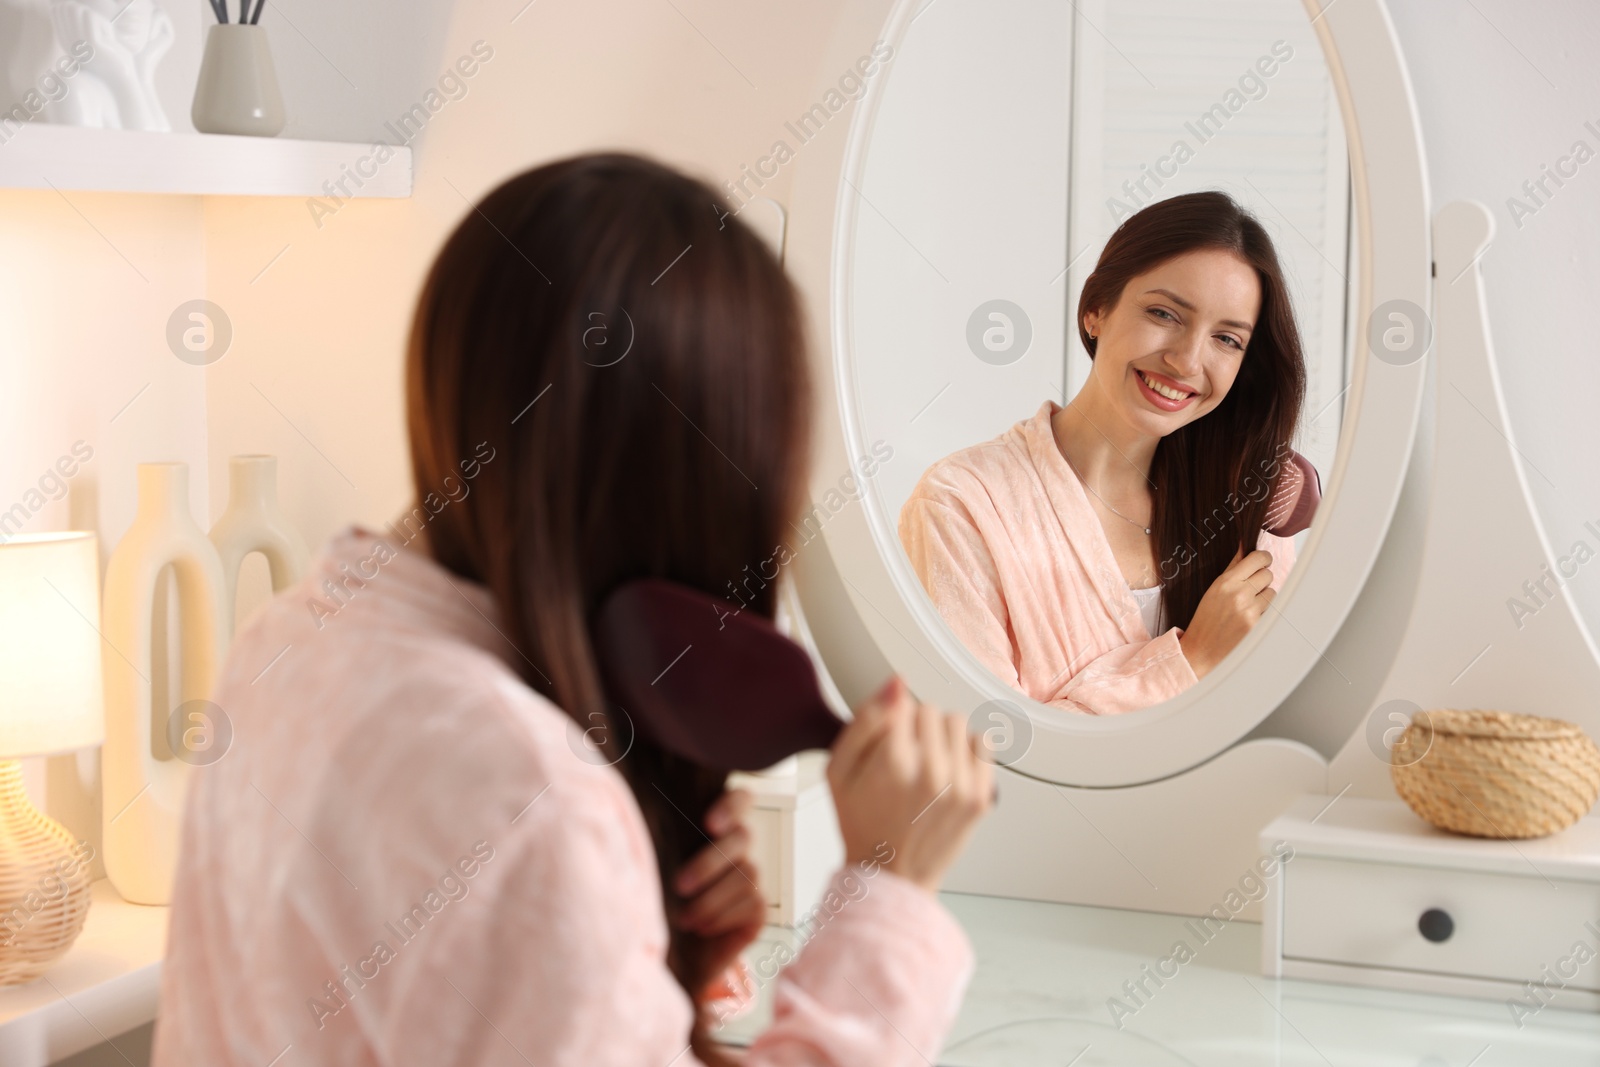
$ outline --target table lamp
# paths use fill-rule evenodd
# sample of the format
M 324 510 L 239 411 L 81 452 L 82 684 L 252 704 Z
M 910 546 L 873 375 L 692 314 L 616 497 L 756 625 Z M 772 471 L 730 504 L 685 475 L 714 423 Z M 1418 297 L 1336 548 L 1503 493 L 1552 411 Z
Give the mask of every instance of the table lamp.
M 33 981 L 69 948 L 82 929 L 90 902 L 88 851 L 61 825 L 35 808 L 24 790 L 19 759 L 99 746 L 105 738 L 99 626 L 98 551 L 94 533 L 71 532 L 20 536 L 0 540 L 0 986 Z

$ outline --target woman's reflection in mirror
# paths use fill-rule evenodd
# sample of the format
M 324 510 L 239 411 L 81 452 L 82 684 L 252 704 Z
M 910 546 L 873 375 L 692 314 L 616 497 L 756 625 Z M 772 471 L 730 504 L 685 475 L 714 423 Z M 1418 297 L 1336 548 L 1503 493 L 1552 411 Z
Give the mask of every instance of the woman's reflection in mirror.
M 952 630 L 999 679 L 1040 702 L 1088 714 L 1118 714 L 1176 697 L 1212 670 L 1263 617 L 1294 562 L 1293 534 L 1308 527 L 1321 494 L 1318 472 L 1291 447 L 1307 389 L 1301 341 L 1278 256 L 1263 226 L 1225 193 L 1210 191 L 1171 197 L 1131 215 L 1112 235 L 1081 293 L 1077 330 L 1092 363 L 1087 380 L 1064 408 L 1050 399 L 999 437 L 946 456 L 926 471 L 900 513 L 899 536 L 925 589 Z

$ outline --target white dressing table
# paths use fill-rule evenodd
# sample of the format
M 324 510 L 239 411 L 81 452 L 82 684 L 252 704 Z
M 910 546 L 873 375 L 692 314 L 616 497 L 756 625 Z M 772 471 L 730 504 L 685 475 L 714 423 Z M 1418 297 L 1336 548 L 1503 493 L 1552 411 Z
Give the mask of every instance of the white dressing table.
M 807 297 L 819 395 L 813 498 L 882 440 L 897 456 L 849 505 L 833 511 L 793 568 L 797 630 L 846 706 L 855 706 L 892 670 L 922 699 L 969 714 L 974 730 L 1002 722 L 1001 799 L 944 883 L 979 952 L 980 968 L 942 1064 L 1047 1062 L 1114 1063 L 1600 1063 L 1600 1022 L 1548 1008 L 1519 1030 L 1505 1002 L 1326 986 L 1302 968 L 1295 979 L 1261 978 L 1261 926 L 1236 921 L 1118 1031 L 1106 1001 L 1171 950 L 1182 929 L 1260 856 L 1258 834 L 1303 794 L 1394 802 L 1387 745 L 1410 715 L 1426 707 L 1491 707 L 1569 720 L 1599 738 L 1600 650 L 1564 588 L 1524 627 L 1507 619 L 1506 597 L 1557 560 L 1531 501 L 1499 384 L 1479 268 L 1495 235 L 1492 213 L 1475 202 L 1431 208 L 1416 102 L 1384 0 L 1302 0 L 1304 23 L 1288 21 L 1293 4 L 1254 6 L 1255 20 L 1207 28 L 1199 5 L 1183 9 L 1194 47 L 1150 43 L 1151 71 L 1176 54 L 1198 64 L 1224 40 L 1245 48 L 1293 38 L 1297 67 L 1338 99 L 1338 120 L 1317 105 L 1282 126 L 1327 139 L 1325 174 L 1349 176 L 1348 261 L 1342 246 L 1311 256 L 1311 271 L 1334 267 L 1326 314 L 1345 323 L 1344 415 L 1316 521 L 1276 602 L 1218 670 L 1173 699 L 1121 715 L 1081 716 L 1026 698 L 985 669 L 940 617 L 898 540 L 896 518 L 914 480 L 935 460 L 999 432 L 1088 357 L 1072 336 L 1081 283 L 1106 235 L 1109 194 L 1163 143 L 1109 157 L 1093 129 L 1194 131 L 1146 113 L 1163 80 L 1130 74 L 1136 27 L 1110 25 L 1138 5 L 1087 0 L 1067 10 L 1042 0 L 863 0 L 843 11 L 824 69 L 840 70 L 875 42 L 892 43 L 895 58 L 869 82 L 849 123 L 833 123 L 797 159 L 788 223 L 775 243 Z M 1293 930 L 1311 963 L 1409 975 L 1404 958 L 1330 953 L 1328 931 L 1303 922 L 1319 901 L 1349 901 L 1329 879 Z M 1505 917 L 1496 943 L 1528 948 L 1517 914 L 1549 918 L 1539 892 L 1513 889 L 1472 914 Z M 1259 193 L 1260 166 L 1241 149 L 1233 164 L 1161 184 L 1159 198 L 1220 183 Z M 1292 227 L 1266 194 L 1258 208 L 1287 250 L 1344 227 Z M 1446 867 L 1481 872 L 1495 849 L 1464 846 Z M 985 317 L 1007 326 L 985 353 L 964 330 Z M 1206 75 L 1202 93 L 1221 92 L 1242 61 Z M 1404 835 L 1392 835 L 1397 867 L 1417 866 Z M 1355 906 L 1340 919 L 1345 934 L 1369 917 Z M 1296 100 L 1280 80 L 1271 100 Z
M 969 933 L 978 963 L 956 1024 L 943 1051 L 919 1050 L 929 1063 L 944 1067 L 1154 1067 L 1188 1064 L 1206 1067 L 1482 1067 L 1595 1065 L 1600 1062 L 1600 1015 L 1546 1008 L 1518 1030 L 1505 1003 L 1261 977 L 1261 925 L 1236 919 L 1220 932 L 1117 1030 L 1106 1002 L 1181 939 L 1196 942 L 1181 916 L 944 892 L 940 897 Z M 730 1022 L 718 1036 L 745 1046 L 768 1024 L 772 983 L 767 983 L 751 1012 Z M 794 931 L 771 926 L 746 957 L 752 962 Z

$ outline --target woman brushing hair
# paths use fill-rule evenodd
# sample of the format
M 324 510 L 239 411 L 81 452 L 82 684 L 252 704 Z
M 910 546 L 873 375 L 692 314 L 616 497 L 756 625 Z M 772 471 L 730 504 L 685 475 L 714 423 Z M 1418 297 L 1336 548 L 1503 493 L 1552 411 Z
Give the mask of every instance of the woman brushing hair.
M 605 154 L 558 161 L 510 179 L 468 212 L 433 264 L 416 309 L 406 370 L 415 509 L 381 533 L 353 527 L 332 539 L 298 588 L 279 597 L 235 641 L 216 698 L 235 726 L 233 751 L 198 775 L 188 800 L 154 1053 L 158 1065 L 376 1064 L 666 1067 L 728 1061 L 710 1037 L 714 1006 L 766 915 L 740 819 L 749 797 L 723 793 L 723 778 L 653 746 L 606 703 L 589 631 L 599 605 L 623 582 L 654 576 L 718 596 L 750 561 L 769 557 L 804 498 L 809 395 L 798 297 L 772 254 L 706 185 L 636 156 Z M 819 928 L 773 988 L 774 1022 L 742 1059 L 745 1064 L 914 1064 L 939 1046 L 973 964 L 968 941 L 933 893 L 991 799 L 992 777 L 960 719 L 917 703 L 896 680 L 862 705 L 835 745 L 828 772 L 846 852 Z M 772 617 L 773 585 L 743 608 Z
M 1120 714 L 1162 702 L 1188 689 L 1226 657 L 1267 610 L 1295 560 L 1291 535 L 1310 525 L 1320 499 L 1320 476 L 1289 444 L 1299 425 L 1307 373 L 1282 270 L 1267 231 L 1226 194 L 1212 191 L 1171 197 L 1132 214 L 1112 235 L 1081 292 L 1078 333 L 1093 364 L 1087 382 L 1064 408 L 1050 400 L 1001 436 L 943 458 L 926 471 L 900 513 L 899 536 L 924 587 L 951 629 L 995 676 L 1036 700 L 1085 714 Z

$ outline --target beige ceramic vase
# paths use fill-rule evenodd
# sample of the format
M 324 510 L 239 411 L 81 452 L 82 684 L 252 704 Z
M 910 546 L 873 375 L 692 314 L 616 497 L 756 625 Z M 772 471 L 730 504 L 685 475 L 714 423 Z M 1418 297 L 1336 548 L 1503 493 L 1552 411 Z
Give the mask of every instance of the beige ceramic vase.
M 281 132 L 286 118 L 266 35 L 266 27 L 250 24 L 219 24 L 210 26 L 191 110 L 191 118 L 196 129 L 203 133 L 272 137 Z
M 230 488 L 227 508 L 208 534 L 222 562 L 223 584 L 219 607 L 227 630 L 231 633 L 236 613 L 240 567 L 246 556 L 259 551 L 269 567 L 272 591 L 280 592 L 294 584 L 306 570 L 309 554 L 302 537 L 277 505 L 277 461 L 274 455 L 237 455 L 230 458 Z
M 105 639 L 118 654 L 104 656 L 106 738 L 102 752 L 102 829 L 106 875 L 124 899 L 137 904 L 168 904 L 177 860 L 182 806 L 195 759 L 155 757 L 152 736 L 153 680 L 158 669 L 153 623 L 156 593 L 163 570 L 170 566 L 175 580 L 181 624 L 180 700 L 202 702 L 211 697 L 227 634 L 219 607 L 223 580 L 219 554 L 190 515 L 187 465 L 177 462 L 140 464 L 138 468 L 138 503 L 133 523 L 110 557 L 104 578 L 103 623 Z

